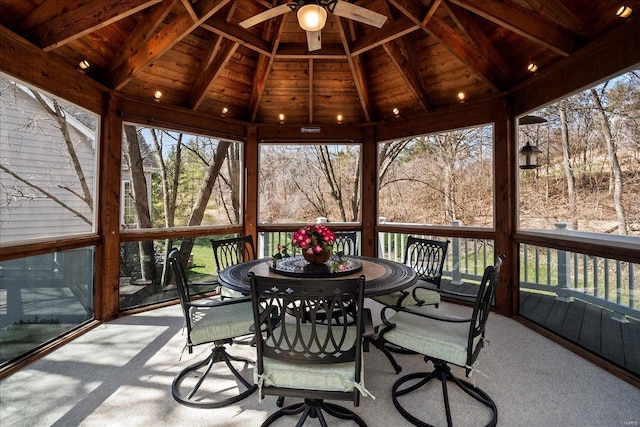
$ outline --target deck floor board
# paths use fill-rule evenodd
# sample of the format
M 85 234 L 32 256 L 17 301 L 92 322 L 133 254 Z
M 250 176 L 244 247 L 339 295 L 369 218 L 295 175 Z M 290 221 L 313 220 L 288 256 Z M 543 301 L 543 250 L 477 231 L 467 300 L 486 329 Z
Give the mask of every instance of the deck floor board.
M 622 323 L 611 318 L 613 312 L 577 299 L 569 303 L 555 300 L 555 296 L 529 292 L 520 292 L 519 314 L 524 317 L 584 348 L 628 371 L 634 375 L 640 377 L 640 320 L 631 318 L 628 323 Z M 443 280 L 442 289 L 459 292 L 473 293 L 478 286 L 452 285 Z

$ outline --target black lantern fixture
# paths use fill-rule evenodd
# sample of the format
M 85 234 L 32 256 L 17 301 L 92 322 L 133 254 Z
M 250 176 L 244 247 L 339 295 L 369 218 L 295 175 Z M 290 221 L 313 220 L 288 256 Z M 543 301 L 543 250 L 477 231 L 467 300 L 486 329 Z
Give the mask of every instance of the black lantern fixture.
M 542 151 L 537 147 L 531 144 L 528 140 L 527 142 L 519 151 L 519 168 L 525 170 L 530 169 L 534 169 L 538 167 L 538 157 Z M 519 125 L 527 125 L 544 123 L 548 121 L 541 117 L 527 115 L 520 118 L 518 122 Z

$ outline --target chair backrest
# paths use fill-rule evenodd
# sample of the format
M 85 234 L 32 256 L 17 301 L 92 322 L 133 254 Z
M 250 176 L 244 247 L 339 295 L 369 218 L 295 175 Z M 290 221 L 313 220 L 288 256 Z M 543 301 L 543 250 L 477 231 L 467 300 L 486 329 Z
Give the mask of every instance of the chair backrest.
M 172 248 L 167 258 L 167 261 L 170 265 L 172 269 L 178 295 L 185 318 L 187 330 L 189 334 L 191 330 L 191 320 L 189 304 L 191 297 L 189 291 L 188 282 L 185 269 L 184 268 L 184 261 L 178 248 Z
M 495 266 L 486 266 L 478 291 L 474 305 L 472 316 L 472 320 L 469 335 L 467 368 L 473 365 L 483 345 L 482 338 L 474 348 L 473 343 L 480 337 L 484 337 L 486 325 L 491 306 L 495 293 L 495 288 L 499 274 L 503 261 L 506 257 L 502 254 L 497 257 Z
M 256 252 L 252 236 L 250 235 L 225 239 L 212 239 L 210 240 L 213 250 L 218 273 L 228 267 L 243 262 L 253 260 L 256 258 Z
M 256 327 L 260 326 L 265 333 L 256 335 L 256 347 L 257 353 L 256 368 L 259 374 L 263 373 L 263 357 L 304 364 L 324 364 L 356 361 L 356 381 L 360 381 L 362 334 L 362 313 L 365 277 L 338 279 L 288 279 L 284 281 L 278 278 L 256 276 L 250 273 L 252 302 Z M 355 313 L 355 325 L 351 319 Z
M 344 255 L 357 255 L 358 250 L 357 245 L 357 233 L 354 231 L 344 231 L 339 232 L 335 232 L 336 240 L 334 246 L 334 253 L 340 252 Z
M 422 279 L 434 284 L 439 288 L 443 271 L 443 268 L 446 257 L 449 241 L 445 241 L 433 240 L 408 236 L 406 250 L 404 260 L 404 264 L 412 267 L 420 277 Z

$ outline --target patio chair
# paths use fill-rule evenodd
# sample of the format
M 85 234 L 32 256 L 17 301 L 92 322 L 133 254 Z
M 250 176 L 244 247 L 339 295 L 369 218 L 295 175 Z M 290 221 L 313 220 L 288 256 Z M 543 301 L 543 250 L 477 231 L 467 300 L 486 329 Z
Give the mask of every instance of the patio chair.
M 226 345 L 231 345 L 234 338 L 251 334 L 254 321 L 249 297 L 230 299 L 226 301 L 208 301 L 200 303 L 192 301 L 185 271 L 179 250 L 174 248 L 169 254 L 168 261 L 172 267 L 179 297 L 185 319 L 185 325 L 187 334 L 186 347 L 189 353 L 193 353 L 193 347 L 204 344 L 214 344 L 211 353 L 203 360 L 189 366 L 181 371 L 174 380 L 172 386 L 172 394 L 175 400 L 187 406 L 206 408 L 219 408 L 240 401 L 250 395 L 258 388 L 243 377 L 232 362 L 242 362 L 244 366 L 254 362 L 245 358 L 232 356 L 226 352 Z M 233 376 L 220 377 L 217 372 L 214 380 L 212 376 L 211 381 L 220 381 L 228 379 L 237 380 L 238 393 L 229 395 L 227 380 L 223 389 L 213 387 L 201 387 L 214 365 L 219 362 L 224 362 Z M 218 394 L 226 397 L 217 399 Z M 190 383 L 185 386 L 183 382 Z
M 256 259 L 256 251 L 252 235 L 223 239 L 210 239 L 214 255 L 217 271 L 218 273 L 228 267 L 239 263 Z M 240 293 L 220 285 L 220 295 L 222 299 L 227 298 L 235 298 L 244 296 Z
M 430 307 L 385 307 L 382 311 L 381 316 L 383 323 L 378 339 L 423 355 L 425 362 L 431 361 L 434 366 L 433 372 L 420 372 L 407 375 L 397 380 L 392 387 L 392 399 L 395 407 L 405 419 L 416 425 L 430 426 L 412 414 L 401 404 L 398 398 L 418 390 L 430 393 L 423 387 L 433 379 L 441 381 L 447 426 L 452 426 L 452 417 L 447 383 L 455 384 L 467 395 L 479 402 L 490 410 L 491 417 L 486 426 L 495 426 L 497 422 L 497 407 L 488 394 L 470 382 L 455 377 L 451 372 L 450 363 L 464 368 L 467 377 L 471 376 L 476 366 L 478 356 L 485 343 L 485 329 L 498 275 L 505 256 L 499 254 L 495 266 L 486 267 L 470 317 L 466 318 L 443 314 L 441 310 Z M 392 316 L 387 317 L 387 310 L 395 312 Z M 420 401 L 424 403 L 428 399 L 421 395 Z M 439 291 L 448 294 L 451 292 Z
M 354 231 L 340 231 L 335 233 L 336 240 L 334 246 L 334 253 L 342 252 L 345 256 L 352 255 L 358 255 L 357 238 L 357 233 Z
M 419 276 L 419 282 L 411 288 L 387 294 L 374 297 L 372 299 L 386 306 L 401 307 L 432 305 L 438 306 L 440 302 L 440 289 L 444 263 L 446 257 L 449 241 L 441 241 L 408 236 L 403 263 L 412 267 Z M 385 354 L 398 374 L 402 369 L 391 353 L 408 353 L 405 349 L 399 348 L 386 344 Z
M 360 395 L 370 395 L 364 387 L 362 357 L 364 276 L 357 278 L 331 279 L 283 279 L 256 276 L 250 273 L 251 293 L 255 323 L 266 331 L 257 335 L 257 359 L 254 371 L 254 380 L 258 385 L 260 400 L 266 395 L 284 396 L 305 399 L 299 402 L 280 409 L 270 415 L 262 425 L 267 426 L 283 416 L 301 414 L 296 426 L 302 426 L 308 417 L 318 418 L 321 425 L 326 426 L 325 413 L 338 418 L 351 420 L 360 426 L 367 426 L 356 413 L 345 407 L 324 401 L 325 399 L 352 401 L 355 407 L 359 406 Z M 354 300 L 356 309 L 356 320 L 354 325 L 347 324 L 346 319 L 349 314 L 349 306 Z M 320 311 L 331 314 L 328 322 L 320 322 L 316 314 Z M 343 317 L 341 322 L 332 321 L 334 316 Z M 274 316 L 280 321 L 273 321 Z

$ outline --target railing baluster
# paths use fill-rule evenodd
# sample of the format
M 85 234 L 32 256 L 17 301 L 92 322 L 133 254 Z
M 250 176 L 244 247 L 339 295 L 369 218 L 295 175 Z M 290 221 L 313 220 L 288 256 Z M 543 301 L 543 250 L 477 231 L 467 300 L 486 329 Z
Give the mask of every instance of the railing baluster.
M 606 300 L 610 300 L 610 290 L 609 269 L 609 264 L 608 259 L 604 259 L 603 262 L 604 284 L 604 297 Z

